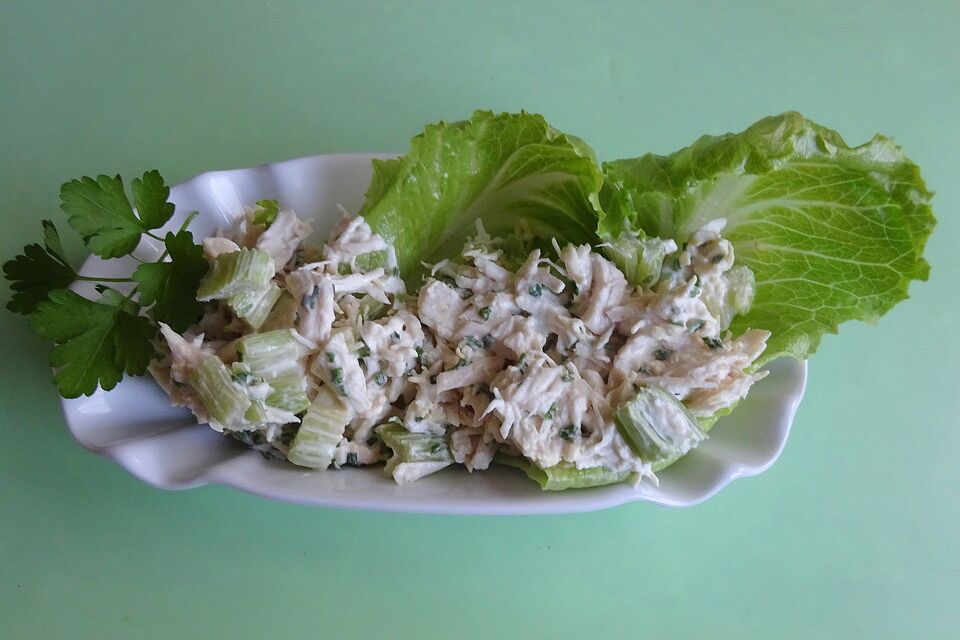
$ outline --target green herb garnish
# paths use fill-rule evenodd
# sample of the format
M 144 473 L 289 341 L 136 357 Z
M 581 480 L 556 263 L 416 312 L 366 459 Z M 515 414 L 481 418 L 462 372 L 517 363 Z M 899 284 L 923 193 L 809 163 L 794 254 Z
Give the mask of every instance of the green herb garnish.
M 553 402 L 543 416 L 544 420 L 552 420 L 556 414 L 557 408 L 557 402 Z
M 92 394 L 99 387 L 108 391 L 125 375 L 142 375 L 155 353 L 153 343 L 161 321 L 179 333 L 199 318 L 203 306 L 195 300 L 197 288 L 208 268 L 201 249 L 186 228 L 195 214 L 187 215 L 179 230 L 160 236 L 152 232 L 166 224 L 174 214 L 174 205 L 168 201 L 169 189 L 157 171 L 149 171 L 131 182 L 132 202 L 119 176 L 85 177 L 62 184 L 60 192 L 61 206 L 69 224 L 92 252 L 106 260 L 131 255 L 145 235 L 163 245 L 163 251 L 155 262 L 142 262 L 128 278 L 80 274 L 67 261 L 56 226 L 49 220 L 42 221 L 44 243 L 25 246 L 22 254 L 2 265 L 14 293 L 6 308 L 31 317 L 30 323 L 37 333 L 55 342 L 49 361 L 57 370 L 54 379 L 62 396 L 69 398 Z M 66 289 L 76 281 L 95 282 L 98 297 L 92 300 Z M 135 286 L 126 294 L 108 286 L 115 282 Z
M 279 202 L 275 199 L 262 199 L 257 201 L 253 217 L 253 223 L 259 225 L 270 226 L 276 219 L 279 213 Z
M 573 441 L 578 433 L 578 426 L 570 424 L 561 428 L 558 433 L 559 437 L 567 441 Z
M 718 349 L 723 347 L 723 343 L 720 339 L 712 337 L 702 337 L 703 342 L 711 349 Z

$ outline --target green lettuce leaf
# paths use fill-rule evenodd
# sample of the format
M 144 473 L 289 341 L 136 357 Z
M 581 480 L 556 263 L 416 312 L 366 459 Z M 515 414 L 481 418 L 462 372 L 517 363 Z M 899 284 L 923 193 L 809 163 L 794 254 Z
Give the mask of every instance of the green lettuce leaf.
M 928 278 L 929 266 L 922 253 L 935 222 L 929 203 L 931 197 L 917 168 L 889 138 L 878 135 L 862 146 L 850 148 L 838 133 L 820 126 L 793 112 L 761 120 L 741 133 L 702 137 L 689 147 L 668 156 L 649 155 L 604 164 L 603 215 L 597 230 L 602 239 L 614 239 L 625 233 L 673 238 L 679 243 L 708 221 L 722 217 L 728 221 L 723 235 L 734 243 L 737 263 L 750 267 L 756 278 L 756 295 L 750 312 L 734 320 L 733 332 L 758 327 L 772 332 L 764 362 L 782 354 L 802 359 L 815 351 L 823 334 L 836 333 L 838 325 L 851 319 L 873 321 L 906 297 L 909 282 Z
M 361 213 L 374 230 L 394 243 L 401 273 L 410 285 L 416 287 L 423 272 L 422 261 L 431 262 L 457 255 L 468 237 L 475 235 L 477 219 L 481 221 L 492 236 L 508 237 L 521 222 L 537 236 L 567 242 L 585 243 L 596 242 L 595 230 L 599 214 L 599 192 L 604 180 L 591 149 L 582 141 L 552 129 L 541 116 L 527 113 L 496 115 L 478 110 L 469 121 L 433 124 L 412 140 L 410 152 L 400 159 L 374 162 L 374 174 Z

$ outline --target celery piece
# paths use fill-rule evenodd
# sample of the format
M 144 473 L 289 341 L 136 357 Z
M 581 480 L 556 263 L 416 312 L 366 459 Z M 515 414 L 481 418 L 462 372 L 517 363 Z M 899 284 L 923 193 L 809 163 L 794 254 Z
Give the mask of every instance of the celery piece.
M 224 429 L 235 430 L 245 428 L 245 415 L 251 405 L 251 400 L 241 387 L 233 381 L 229 370 L 219 358 L 211 355 L 205 357 L 189 376 L 190 383 L 196 392 L 207 412 L 211 421 Z
M 266 399 L 267 405 L 295 414 L 306 410 L 310 403 L 306 395 L 307 381 L 300 359 L 300 349 L 289 328 L 264 333 L 247 335 L 239 340 L 238 347 L 243 362 L 250 370 L 252 374 L 260 376 L 270 385 L 271 390 Z
M 267 318 L 281 294 L 281 289 L 271 281 L 265 288 L 238 293 L 226 299 L 226 304 L 237 317 L 243 320 L 249 327 L 255 331 L 259 330 Z
M 635 397 L 616 410 L 615 419 L 619 431 L 634 453 L 644 461 L 655 462 L 684 455 L 706 438 L 706 435 L 684 405 L 671 393 L 655 385 L 640 388 Z
M 387 259 L 387 250 L 379 250 L 362 254 L 356 257 L 354 263 L 358 272 L 368 272 L 385 266 Z
M 305 385 L 302 378 L 296 377 L 287 377 L 276 380 L 271 386 L 271 390 L 266 399 L 267 405 L 295 414 L 305 411 L 311 404 L 306 394 Z
M 288 459 L 294 464 L 305 467 L 324 469 L 330 465 L 334 458 L 336 447 L 342 438 L 344 430 L 350 419 L 349 411 L 329 387 L 322 386 L 304 416 L 288 453 Z
M 627 471 L 615 471 L 602 467 L 594 467 L 579 469 L 572 465 L 561 464 L 545 468 L 541 468 L 534 463 L 521 457 L 497 453 L 494 459 L 496 463 L 520 469 L 532 480 L 538 483 L 541 489 L 545 491 L 560 491 L 573 488 L 587 488 L 620 483 L 629 480 L 634 476 L 633 472 Z
M 295 376 L 303 378 L 303 370 L 300 360 L 300 349 L 290 329 L 281 329 L 262 333 L 246 335 L 238 341 L 237 347 L 243 363 L 248 366 L 251 372 L 262 377 L 270 384 L 277 379 Z
M 280 296 L 273 306 L 265 320 L 260 327 L 259 330 L 264 332 L 279 329 L 287 329 L 295 325 L 299 306 L 299 302 L 286 290 L 282 290 Z
M 378 426 L 377 432 L 385 443 L 393 452 L 385 467 L 385 472 L 399 484 L 406 484 L 442 469 L 451 464 L 453 459 L 448 445 L 443 437 L 424 433 L 412 433 L 399 426 L 388 424 Z
M 611 259 L 624 274 L 629 282 L 647 287 L 652 287 L 660 277 L 665 257 L 668 253 L 676 250 L 676 245 L 674 241 L 657 238 L 643 238 L 630 235 L 624 235 L 617 239 L 606 241 L 603 245 L 603 250 L 607 257 Z
M 251 400 L 250 406 L 245 413 L 244 420 L 249 426 L 256 426 L 264 424 L 267 420 L 267 415 L 263 403 L 258 400 Z
M 399 426 L 390 424 L 378 426 L 377 431 L 385 443 L 402 462 L 452 462 L 453 458 L 445 439 L 441 436 L 424 433 L 412 433 Z
M 267 287 L 275 272 L 273 258 L 267 253 L 253 249 L 240 249 L 242 250 L 221 254 L 215 259 L 211 269 L 201 282 L 197 292 L 197 300 L 203 301 L 228 298 L 237 294 L 261 290 Z

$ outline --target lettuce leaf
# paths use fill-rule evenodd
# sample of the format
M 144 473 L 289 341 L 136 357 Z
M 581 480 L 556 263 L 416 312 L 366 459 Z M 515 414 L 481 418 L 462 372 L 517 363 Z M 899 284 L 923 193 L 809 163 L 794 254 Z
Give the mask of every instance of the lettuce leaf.
M 400 159 L 374 162 L 374 173 L 361 213 L 374 230 L 394 243 L 401 273 L 411 287 L 416 287 L 423 272 L 422 261 L 431 262 L 458 255 L 466 239 L 475 234 L 478 219 L 492 236 L 509 237 L 520 223 L 541 239 L 556 237 L 559 242 L 596 243 L 595 231 L 599 215 L 599 193 L 604 180 L 591 149 L 583 141 L 552 129 L 541 116 L 529 113 L 505 114 L 477 111 L 468 121 L 432 124 L 412 140 L 410 151 Z
M 752 327 L 772 332 L 764 362 L 783 354 L 803 359 L 815 351 L 823 334 L 837 332 L 838 324 L 853 319 L 873 321 L 906 297 L 910 281 L 928 279 L 929 267 L 922 252 L 935 223 L 929 203 L 931 197 L 917 168 L 889 138 L 878 135 L 862 146 L 850 148 L 838 133 L 811 122 L 796 112 L 763 119 L 739 134 L 700 137 L 693 145 L 668 156 L 649 155 L 604 164 L 603 215 L 597 230 L 602 239 L 649 235 L 675 239 L 679 244 L 703 224 L 720 217 L 728 221 L 723 235 L 734 243 L 737 263 L 748 266 L 756 277 L 756 295 L 750 312 L 736 319 L 731 329 L 736 333 Z

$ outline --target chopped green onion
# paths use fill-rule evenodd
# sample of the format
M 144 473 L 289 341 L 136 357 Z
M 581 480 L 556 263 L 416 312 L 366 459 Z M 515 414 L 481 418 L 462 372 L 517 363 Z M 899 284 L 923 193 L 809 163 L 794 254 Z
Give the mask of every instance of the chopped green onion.
M 688 321 L 686 325 L 687 331 L 691 334 L 696 332 L 704 326 L 706 320 L 700 319 L 693 319 Z
M 485 320 L 489 320 L 491 315 L 491 311 L 490 307 L 486 306 L 481 308 L 480 308 L 478 312 L 481 317 Z
M 319 296 L 319 285 L 314 285 L 309 292 L 304 294 L 301 299 L 301 305 L 308 310 L 313 310 L 316 306 Z
M 531 286 L 528 290 L 529 294 L 534 297 L 540 297 L 543 292 L 543 288 L 542 284 L 538 284 Z
M 556 414 L 557 408 L 557 402 L 552 402 L 548 409 L 544 414 L 543 418 L 546 420 L 552 420 Z
M 558 433 L 559 437 L 567 441 L 573 441 L 578 434 L 578 426 L 570 424 L 561 428 Z
M 705 344 L 711 349 L 718 349 L 723 347 L 723 343 L 720 339 L 713 337 L 703 337 L 702 339 Z
M 475 350 L 479 350 L 484 348 L 484 343 L 479 339 L 471 335 L 467 335 L 469 336 L 465 336 L 461 342 L 461 349 L 465 345 L 470 347 Z

